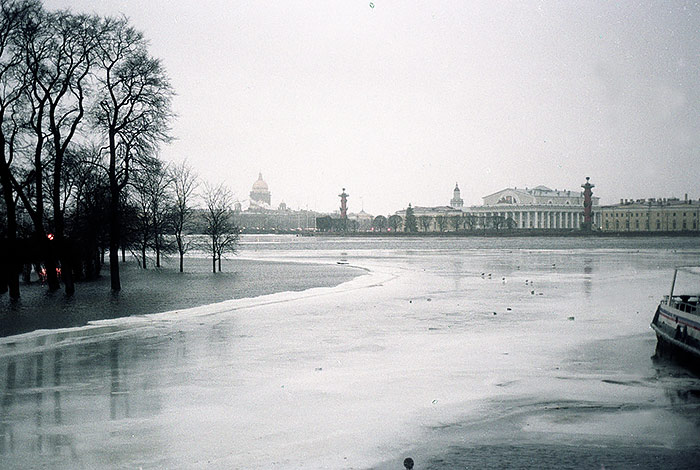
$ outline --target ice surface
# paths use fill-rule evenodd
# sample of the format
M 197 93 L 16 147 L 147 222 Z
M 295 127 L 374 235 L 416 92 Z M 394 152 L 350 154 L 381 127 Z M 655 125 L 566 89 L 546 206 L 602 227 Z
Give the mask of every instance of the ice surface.
M 419 466 L 450 448 L 490 445 L 569 445 L 574 443 L 698 452 L 698 404 L 699 379 L 672 365 L 653 363 L 655 338 L 648 326 L 658 301 L 668 290 L 674 266 L 700 254 L 696 239 L 657 239 L 654 244 L 604 239 L 580 248 L 571 239 L 495 240 L 420 239 L 402 240 L 264 238 L 252 240 L 241 256 L 250 259 L 335 263 L 344 252 L 351 265 L 367 268 L 368 273 L 342 285 L 233 300 L 192 309 L 96 322 L 84 327 L 33 333 L 0 339 L 0 468 L 309 468 L 397 468 L 410 452 Z

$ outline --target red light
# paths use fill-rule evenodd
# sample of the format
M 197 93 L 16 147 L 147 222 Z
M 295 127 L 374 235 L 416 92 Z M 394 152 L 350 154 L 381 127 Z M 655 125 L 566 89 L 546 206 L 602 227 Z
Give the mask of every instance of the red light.
M 53 240 L 54 239 L 54 235 L 51 233 L 50 232 L 47 236 L 47 237 L 49 240 Z

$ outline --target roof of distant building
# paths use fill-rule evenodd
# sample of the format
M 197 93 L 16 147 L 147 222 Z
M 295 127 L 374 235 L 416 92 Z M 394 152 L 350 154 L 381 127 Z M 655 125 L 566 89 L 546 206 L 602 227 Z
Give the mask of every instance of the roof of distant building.
M 262 179 L 262 175 L 260 171 L 258 179 L 253 185 L 252 190 L 255 192 L 267 192 L 269 189 L 268 184 Z

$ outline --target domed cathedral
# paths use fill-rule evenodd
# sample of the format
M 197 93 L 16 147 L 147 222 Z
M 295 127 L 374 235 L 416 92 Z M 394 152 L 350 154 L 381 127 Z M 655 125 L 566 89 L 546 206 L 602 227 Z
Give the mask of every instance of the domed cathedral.
M 453 197 L 450 201 L 450 206 L 454 208 L 462 208 L 463 206 L 463 202 L 464 202 L 460 195 L 460 191 L 457 182 L 453 191 Z
M 268 185 L 262 178 L 262 173 L 259 173 L 258 179 L 254 183 L 250 192 L 248 207 L 244 209 L 244 203 L 237 201 L 234 205 L 234 220 L 237 226 L 245 233 L 264 233 L 287 232 L 306 230 L 313 230 L 315 226 L 315 220 L 319 214 L 314 211 L 300 209 L 296 210 L 288 208 L 284 202 L 280 202 L 277 209 L 271 208 L 271 195 Z
M 269 208 L 271 203 L 271 194 L 268 187 L 267 183 L 262 179 L 262 175 L 260 171 L 258 179 L 253 185 L 250 194 L 250 204 L 256 206 L 265 208 Z

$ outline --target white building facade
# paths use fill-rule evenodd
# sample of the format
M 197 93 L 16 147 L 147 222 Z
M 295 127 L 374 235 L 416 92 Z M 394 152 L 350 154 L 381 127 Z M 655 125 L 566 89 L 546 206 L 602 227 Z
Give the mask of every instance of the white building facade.
M 492 227 L 495 221 L 505 227 L 521 229 L 580 229 L 584 221 L 583 207 L 584 197 L 581 191 L 553 190 L 544 186 L 538 186 L 534 188 L 507 188 L 487 196 L 483 197 L 483 205 L 462 209 L 474 216 L 476 227 Z M 592 223 L 594 227 L 601 227 L 601 215 L 599 209 L 599 198 L 594 196 L 592 200 Z

